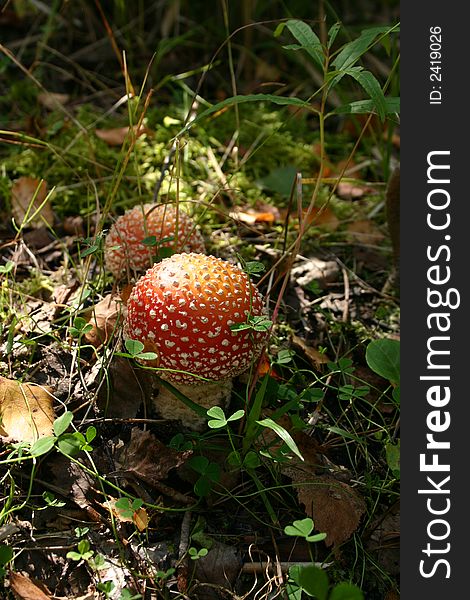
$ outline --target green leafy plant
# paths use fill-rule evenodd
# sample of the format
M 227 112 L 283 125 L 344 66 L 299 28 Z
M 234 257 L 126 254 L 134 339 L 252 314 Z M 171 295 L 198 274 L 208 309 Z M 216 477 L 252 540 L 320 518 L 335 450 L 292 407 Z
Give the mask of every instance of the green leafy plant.
M 84 560 L 87 561 L 91 559 L 94 553 L 94 551 L 90 549 L 90 544 L 88 540 L 83 539 L 78 542 L 77 551 L 69 551 L 66 556 L 70 559 L 76 561 Z
M 244 410 L 239 410 L 234 413 L 227 418 L 222 408 L 216 406 L 207 410 L 207 416 L 212 418 L 208 422 L 209 428 L 214 429 L 218 429 L 227 426 L 229 422 L 232 422 L 240 419 L 244 416 L 245 412 Z
M 284 528 L 284 533 L 287 535 L 301 537 L 307 541 L 312 543 L 324 540 L 326 537 L 326 533 L 320 533 L 312 535 L 311 534 L 314 528 L 314 521 L 310 518 L 305 518 L 305 519 L 294 521 L 291 526 L 290 524 Z
M 261 332 L 267 331 L 273 326 L 273 322 L 266 317 L 262 315 L 252 316 L 254 315 L 248 315 L 246 322 L 235 323 L 230 325 L 230 329 L 234 332 L 245 330 L 250 330 Z
M 211 462 L 206 456 L 194 456 L 189 459 L 188 465 L 200 476 L 194 485 L 194 492 L 199 497 L 204 497 L 208 495 L 212 489 L 215 483 L 217 483 L 220 479 L 220 467 L 217 463 Z
M 116 355 L 131 359 L 148 361 L 152 360 L 156 360 L 158 357 L 155 352 L 144 352 L 144 344 L 137 340 L 128 339 L 124 341 L 127 352 L 116 353 Z
M 329 591 L 329 581 L 326 572 L 322 569 L 312 564 L 313 565 L 295 565 L 289 568 L 289 578 L 286 589 L 289 600 L 301 600 L 303 593 L 318 600 L 364 600 L 363 592 L 357 586 L 344 582 L 339 583 Z
M 80 337 L 90 332 L 93 328 L 92 324 L 87 322 L 83 317 L 75 317 L 74 322 L 73 320 L 73 325 L 69 327 L 69 332 L 72 337 Z
M 6 567 L 12 560 L 14 556 L 14 553 L 12 548 L 4 544 L 0 544 L 0 581 L 5 576 L 6 572 Z
M 193 560 L 197 560 L 207 555 L 208 554 L 208 550 L 207 548 L 203 548 L 197 549 L 195 547 L 191 547 L 188 549 L 188 553 L 192 561 Z

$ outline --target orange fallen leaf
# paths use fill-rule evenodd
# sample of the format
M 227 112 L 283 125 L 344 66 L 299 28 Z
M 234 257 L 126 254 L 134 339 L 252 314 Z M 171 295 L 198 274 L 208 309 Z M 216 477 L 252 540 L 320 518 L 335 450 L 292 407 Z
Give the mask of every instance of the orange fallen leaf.
M 88 323 L 92 325 L 92 329 L 84 335 L 85 339 L 91 344 L 97 348 L 108 341 L 119 326 L 122 320 L 123 306 L 119 299 L 109 294 L 88 311 Z
M 25 223 L 33 227 L 38 227 L 43 225 L 44 221 L 49 225 L 53 225 L 54 215 L 51 207 L 48 201 L 46 201 L 47 191 L 47 185 L 45 181 L 30 177 L 25 176 L 16 180 L 13 185 L 11 191 L 11 201 L 12 213 L 18 225 Z
M 1 420 L 0 435 L 7 436 L 18 441 L 34 442 L 41 436 L 51 435 L 53 431 L 53 424 L 55 417 L 53 407 L 53 399 L 49 388 L 30 383 L 23 383 L 5 378 L 0 376 L 0 416 Z
M 121 146 L 128 136 L 130 128 L 129 126 L 124 126 L 126 127 L 107 129 L 96 129 L 95 132 L 96 135 L 110 146 Z M 137 138 L 144 134 L 151 132 L 145 127 L 141 127 L 137 130 L 137 126 L 133 126 L 133 131 Z
M 280 212 L 276 207 L 268 205 L 262 205 L 261 209 L 256 209 L 249 207 L 242 210 L 237 209 L 237 210 L 231 212 L 229 216 L 234 219 L 250 225 L 257 223 L 265 223 L 272 224 L 276 221 L 280 221 Z
M 46 593 L 30 579 L 22 574 L 11 571 L 9 574 L 10 587 L 15 596 L 19 600 L 51 600 L 52 596 L 48 593 Z

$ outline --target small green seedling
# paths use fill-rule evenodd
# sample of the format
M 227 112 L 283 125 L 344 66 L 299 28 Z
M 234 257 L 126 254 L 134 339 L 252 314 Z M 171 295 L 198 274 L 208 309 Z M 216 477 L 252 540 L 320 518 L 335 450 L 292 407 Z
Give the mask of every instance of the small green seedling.
M 48 491 L 44 491 L 42 495 L 43 498 L 47 506 L 52 507 L 61 507 L 65 506 L 65 502 L 58 499 L 55 496 L 52 492 Z
M 244 410 L 239 410 L 234 413 L 230 416 L 226 417 L 223 409 L 217 406 L 215 406 L 207 410 L 207 416 L 212 418 L 208 422 L 208 426 L 212 429 L 216 429 L 221 428 L 227 426 L 229 422 L 235 421 L 240 419 L 244 416 L 245 412 Z
M 284 532 L 286 535 L 293 536 L 302 537 L 308 542 L 312 543 L 321 541 L 326 538 L 326 533 L 319 533 L 311 536 L 311 534 L 314 528 L 314 521 L 310 518 L 306 518 L 302 520 L 295 520 L 292 524 L 285 527 Z
M 194 491 L 197 496 L 204 497 L 208 495 L 213 487 L 220 479 L 220 468 L 218 464 L 211 462 L 204 456 L 193 456 L 187 463 L 193 470 L 200 475 L 194 486 Z
M 126 497 L 122 497 L 117 500 L 115 504 L 116 509 L 118 509 L 120 514 L 125 518 L 133 519 L 136 512 L 142 507 L 144 503 L 142 499 L 136 498 L 131 502 L 130 498 Z
M 10 273 L 13 269 L 15 265 L 15 262 L 8 260 L 5 265 L 0 265 L 0 274 L 6 274 Z
M 328 369 L 333 372 L 339 372 L 345 375 L 352 375 L 354 371 L 353 361 L 347 358 L 340 358 L 337 363 L 333 362 L 328 362 L 327 365 Z
M 81 539 L 77 546 L 77 551 L 69 551 L 66 556 L 70 559 L 76 561 L 84 560 L 87 561 L 91 559 L 95 551 L 90 550 L 90 545 L 89 540 Z
M 243 269 L 247 275 L 252 276 L 259 276 L 263 273 L 264 273 L 266 269 L 264 264 L 258 261 L 249 261 L 243 264 Z
M 104 593 L 106 598 L 109 598 L 111 593 L 114 589 L 115 585 L 111 580 L 107 580 L 109 581 L 97 583 L 96 588 L 100 592 Z
M 363 398 L 369 394 L 370 390 L 369 386 L 365 385 L 356 387 L 351 384 L 347 384 L 340 387 L 338 397 L 341 400 L 351 401 L 354 399 L 358 399 Z
M 208 553 L 208 549 L 206 548 L 202 548 L 198 550 L 194 547 L 190 547 L 188 551 L 189 557 L 190 555 L 191 560 L 197 560 L 207 555 Z
M 250 329 L 254 331 L 260 332 L 264 332 L 269 330 L 274 323 L 261 314 L 256 316 L 248 315 L 246 322 L 236 323 L 230 325 L 231 331 L 236 332 Z
M 85 246 L 85 249 L 81 250 L 80 254 L 80 258 L 84 258 L 89 255 L 96 254 L 104 252 L 104 232 L 101 232 L 94 238 L 91 237 L 78 240 L 80 247 Z
M 273 362 L 274 364 L 281 365 L 287 364 L 291 362 L 295 355 L 295 351 L 287 349 L 283 349 L 278 352 L 276 359 Z
M 72 337 L 78 338 L 90 332 L 93 328 L 92 324 L 87 322 L 83 317 L 76 317 L 73 322 L 73 325 L 69 327 L 69 332 Z
M 128 339 L 125 341 L 125 345 L 127 352 L 116 353 L 116 355 L 137 360 L 156 360 L 159 356 L 154 352 L 143 352 L 144 348 L 144 344 L 141 341 Z

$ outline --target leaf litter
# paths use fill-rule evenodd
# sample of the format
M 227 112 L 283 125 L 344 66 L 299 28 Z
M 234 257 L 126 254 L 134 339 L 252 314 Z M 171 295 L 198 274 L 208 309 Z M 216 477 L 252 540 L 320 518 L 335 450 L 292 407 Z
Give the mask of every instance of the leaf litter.
M 39 385 L 30 383 L 23 383 L 0 376 L 0 435 L 16 441 L 29 442 L 34 442 L 41 437 L 51 435 L 53 423 L 55 418 L 51 390 Z

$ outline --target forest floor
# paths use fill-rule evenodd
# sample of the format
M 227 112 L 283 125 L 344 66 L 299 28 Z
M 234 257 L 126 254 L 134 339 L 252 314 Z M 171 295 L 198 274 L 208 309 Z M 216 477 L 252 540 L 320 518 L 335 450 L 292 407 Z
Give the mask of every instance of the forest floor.
M 89 40 L 73 53 L 52 54 L 53 30 L 41 46 L 14 43 L 22 27 L 32 28 L 31 17 L 3 13 L 13 20 L 1 67 L 9 84 L 1 87 L 0 159 L 0 592 L 4 598 L 34 599 L 273 598 L 398 599 L 399 551 L 399 283 L 396 259 L 397 198 L 390 177 L 400 160 L 398 118 L 338 114 L 321 132 L 316 114 L 300 106 L 282 106 L 268 97 L 224 104 L 233 92 L 212 78 L 212 104 L 200 84 L 202 68 L 167 79 L 167 85 L 149 94 L 149 70 L 135 73 L 111 53 L 96 72 L 89 59 L 101 57 Z M 158 374 L 134 359 L 140 351 L 123 343 L 122 331 L 129 294 L 138 274 L 115 279 L 103 258 L 107 234 L 119 215 L 135 205 L 168 202 L 189 214 L 202 232 L 207 252 L 244 268 L 266 300 L 270 336 L 261 358 L 236 379 L 229 406 L 198 431 L 161 417 L 155 390 Z M 281 82 L 284 73 L 259 57 L 256 78 Z M 36 47 L 38 56 L 38 69 L 26 69 L 24 57 Z M 112 86 L 104 66 L 113 62 L 120 84 Z M 250 81 L 252 94 L 267 89 Z M 102 32 L 99 44 L 117 40 Z M 174 72 L 188 70 L 172 61 Z

